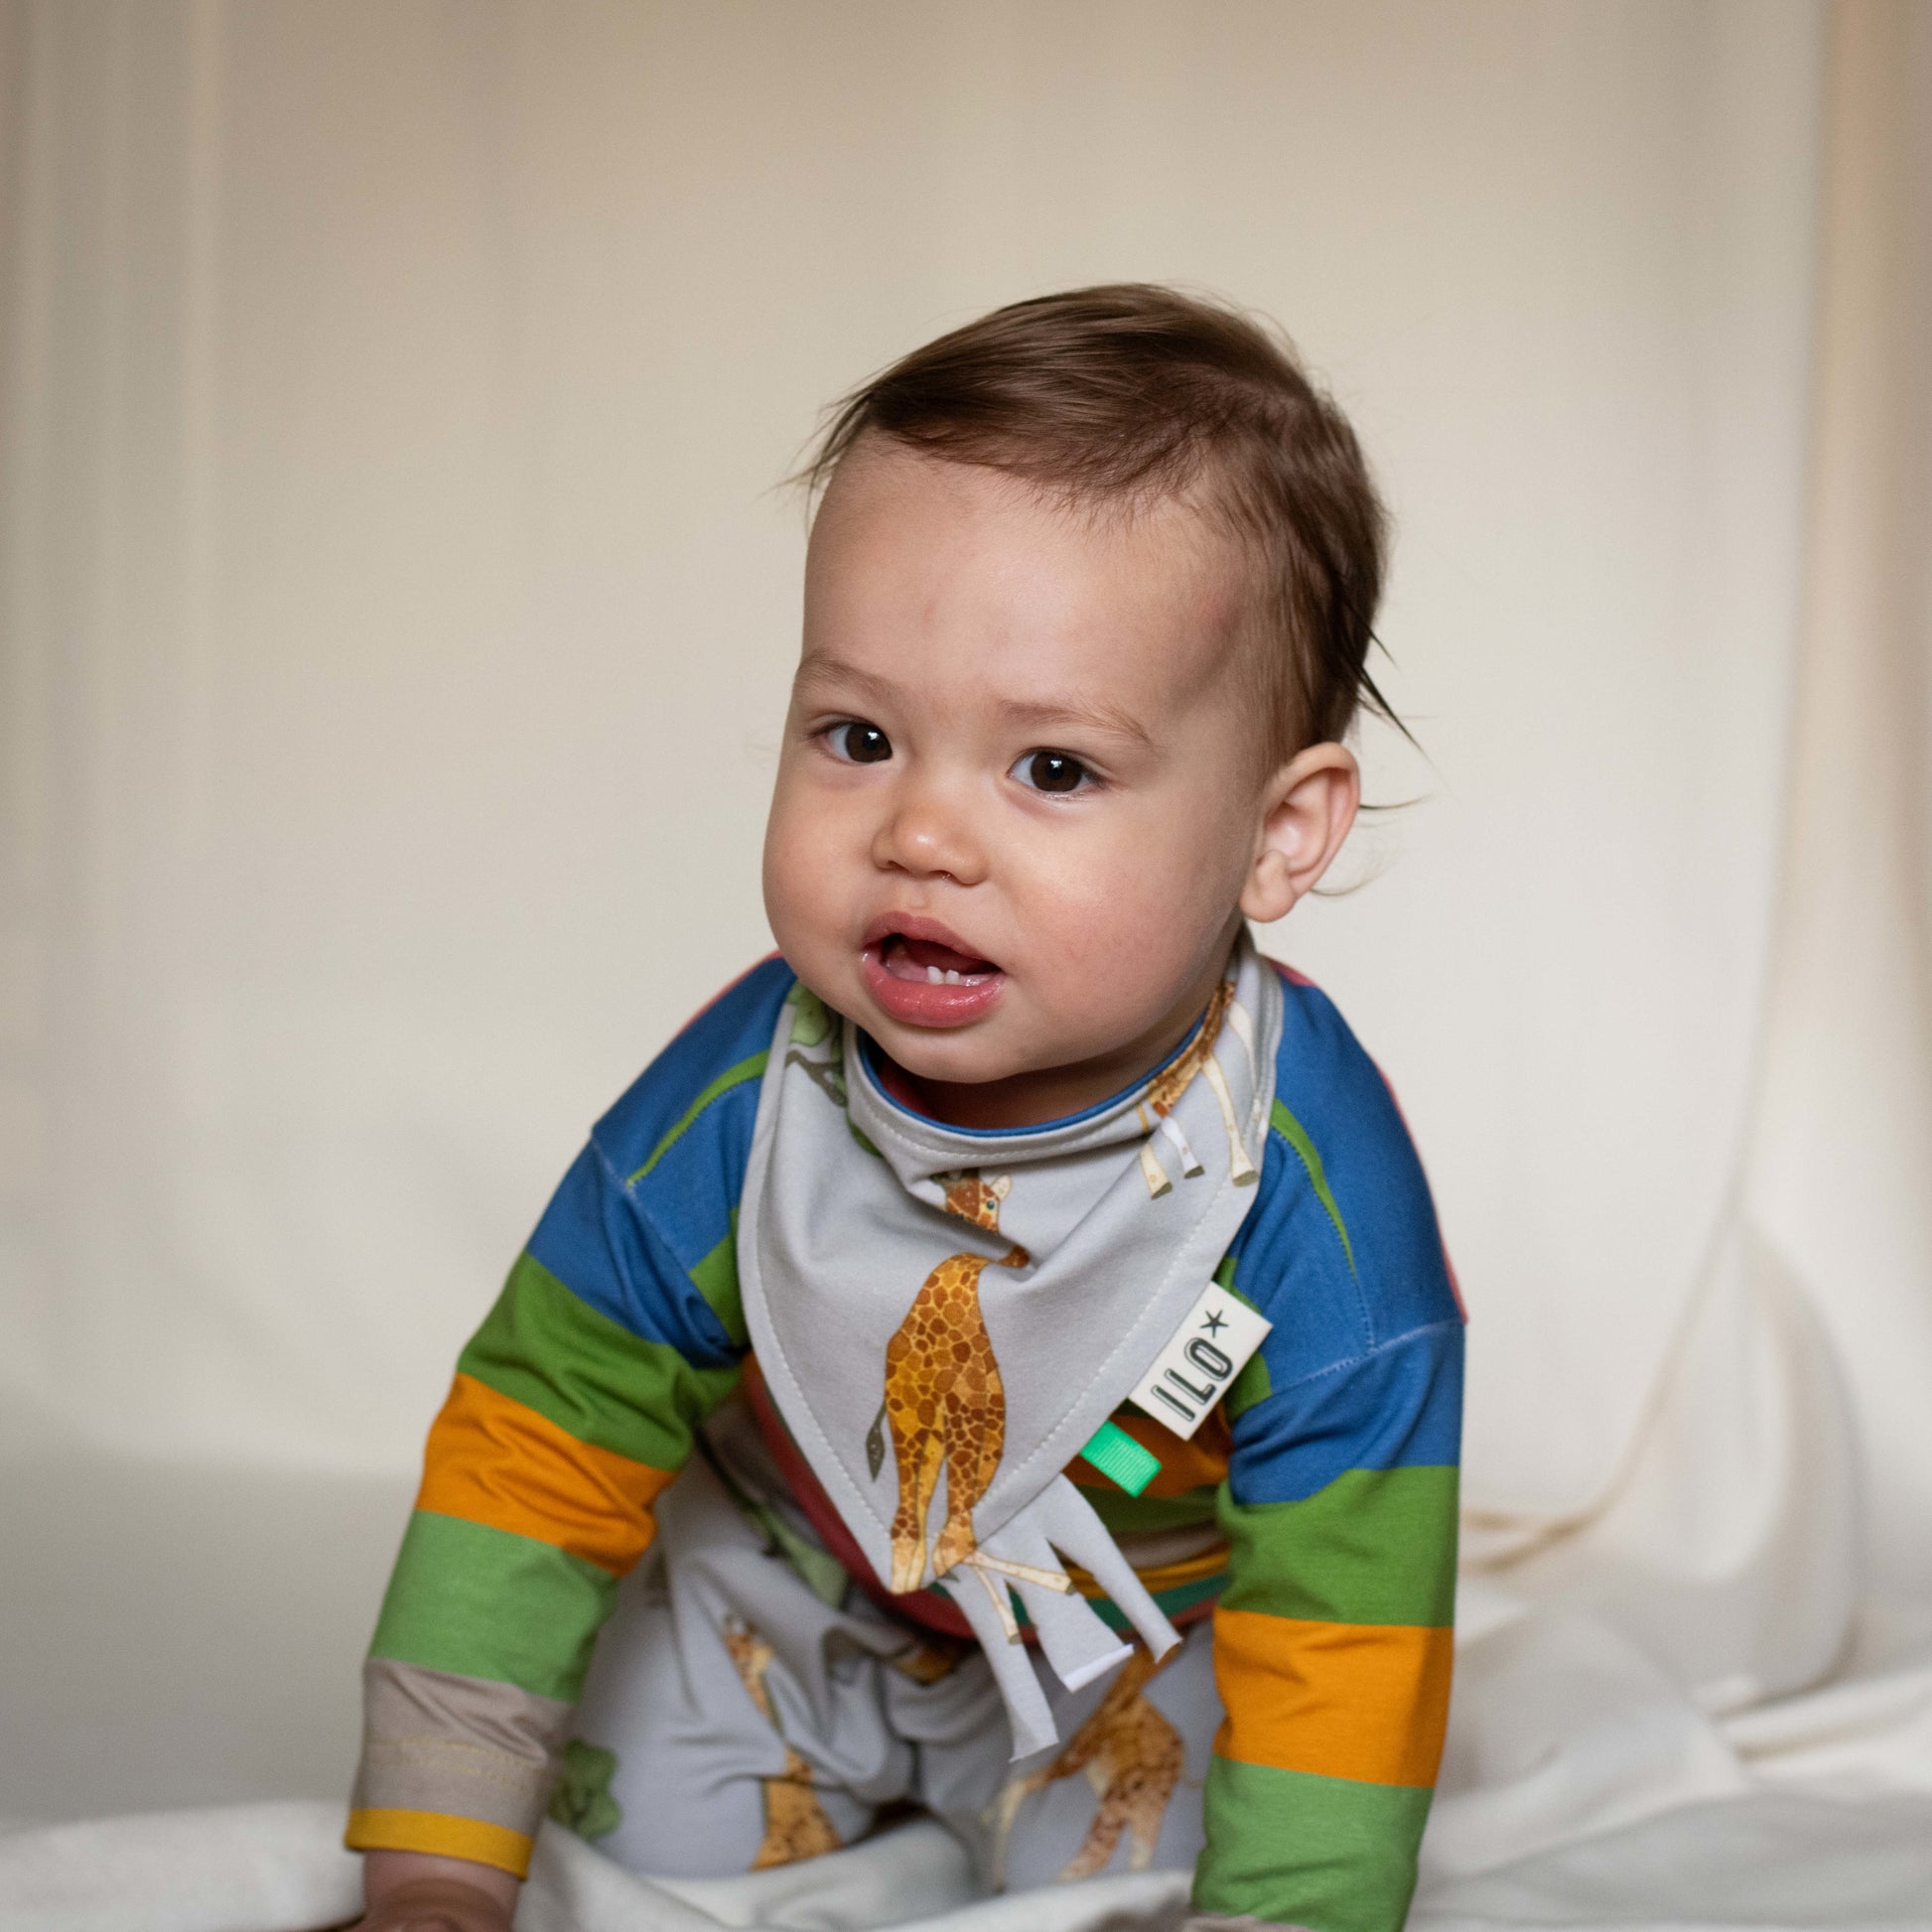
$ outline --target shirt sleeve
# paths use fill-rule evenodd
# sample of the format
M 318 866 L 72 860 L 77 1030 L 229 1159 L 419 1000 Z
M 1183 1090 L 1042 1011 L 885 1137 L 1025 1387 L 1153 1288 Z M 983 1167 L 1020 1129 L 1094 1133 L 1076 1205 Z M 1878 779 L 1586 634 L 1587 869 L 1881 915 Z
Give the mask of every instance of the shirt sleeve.
M 1405 1459 L 1403 1449 L 1445 1434 L 1443 1410 L 1458 1405 L 1463 1331 L 1458 1320 L 1407 1335 L 1307 1385 L 1273 1395 L 1235 1421 L 1235 1449 L 1219 1512 L 1230 1547 L 1229 1585 L 1214 1612 L 1214 1663 L 1226 1719 L 1216 1740 L 1206 1786 L 1207 1846 L 1196 1874 L 1197 1905 L 1331 1932 L 1398 1932 L 1414 1889 L 1418 1850 L 1442 1751 L 1451 1674 L 1457 1472 L 1453 1461 Z M 1393 1454 L 1356 1453 L 1339 1472 L 1324 1468 L 1337 1438 L 1375 1442 Z
M 353 1850 L 394 1849 L 446 1854 L 524 1872 L 598 1631 L 612 1608 L 618 1585 L 651 1542 L 654 1500 L 688 1459 L 697 1427 L 737 1383 L 740 1353 L 717 1320 L 697 1317 L 705 1303 L 594 1144 L 574 1165 L 487 1317 L 462 1354 L 451 1392 L 429 1435 L 422 1480 L 364 1669 L 364 1742 L 346 1841 Z
M 523 1874 L 560 1761 L 597 1634 L 654 1532 L 653 1503 L 690 1456 L 698 1427 L 738 1384 L 746 1343 L 732 1233 L 768 1039 L 792 979 L 775 960 L 754 969 L 686 1028 L 602 1122 L 558 1188 L 490 1311 L 460 1357 L 452 1390 L 428 1437 L 423 1477 L 364 1667 L 364 1739 L 345 1842 L 354 1850 L 409 1850 L 466 1858 Z
M 1318 991 L 1295 982 L 1261 1196 L 1237 1246 L 1234 1286 L 1276 1324 L 1230 1393 L 1231 1454 L 1217 1509 L 1229 1546 L 1228 1583 L 1214 1613 L 1214 1665 L 1224 1713 L 1205 1783 L 1206 1837 L 1193 1894 L 1199 1910 L 1329 1932 L 1400 1932 L 1415 1885 L 1418 1853 L 1442 1753 L 1450 1689 L 1464 1324 L 1422 1170 L 1391 1094 Z

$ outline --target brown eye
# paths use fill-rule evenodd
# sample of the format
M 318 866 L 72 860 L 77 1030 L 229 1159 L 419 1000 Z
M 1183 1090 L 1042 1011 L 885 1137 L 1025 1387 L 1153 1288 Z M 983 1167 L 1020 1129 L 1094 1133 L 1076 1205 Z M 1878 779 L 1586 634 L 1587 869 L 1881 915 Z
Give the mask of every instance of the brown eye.
M 1067 794 L 1077 790 L 1091 777 L 1086 766 L 1077 759 L 1069 755 L 1051 751 L 1039 751 L 1024 756 L 1013 769 L 1012 775 L 1031 787 L 1045 793 Z
M 880 729 L 861 720 L 834 727 L 827 736 L 827 741 L 835 755 L 847 761 L 865 763 L 884 761 L 892 757 L 891 742 Z

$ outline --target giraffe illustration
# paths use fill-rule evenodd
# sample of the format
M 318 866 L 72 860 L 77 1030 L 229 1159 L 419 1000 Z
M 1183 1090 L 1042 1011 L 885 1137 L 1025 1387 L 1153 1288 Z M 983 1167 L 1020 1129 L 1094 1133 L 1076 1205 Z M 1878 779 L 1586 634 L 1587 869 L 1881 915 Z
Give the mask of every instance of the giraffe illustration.
M 1151 1084 L 1141 1109 L 1150 1137 L 1141 1149 L 1140 1164 L 1151 1197 L 1157 1198 L 1171 1190 L 1172 1183 L 1152 1146 L 1156 1129 L 1163 1129 L 1180 1157 L 1185 1175 L 1199 1174 L 1203 1169 L 1173 1110 L 1197 1073 L 1208 1082 L 1219 1106 L 1229 1145 L 1230 1176 L 1237 1186 L 1254 1182 L 1259 1176 L 1244 1144 L 1225 1076 L 1213 1051 L 1224 1021 L 1234 1012 L 1238 1022 L 1246 1017 L 1233 1007 L 1234 983 L 1224 979 L 1215 989 L 1194 1039 Z M 1237 1025 L 1244 1037 L 1250 1029 Z
M 947 1473 L 947 1516 L 931 1558 L 936 1577 L 973 1554 L 977 1546 L 970 1515 L 992 1481 L 1005 1447 L 1005 1390 L 980 1311 L 979 1279 L 986 1266 L 1025 1267 L 1031 1257 L 1017 1244 L 996 1261 L 971 1252 L 950 1256 L 931 1271 L 886 1350 L 885 1403 L 897 1470 L 898 1496 L 892 1532 L 892 1591 L 903 1593 L 919 1589 L 925 1569 L 927 1517 L 942 1463 Z M 984 1179 L 976 1169 L 951 1177 L 943 1203 L 947 1212 L 997 1234 L 1000 1204 L 1011 1190 L 1010 1175 Z
M 1128 1868 L 1141 1870 L 1151 1865 L 1167 1806 L 1183 1770 L 1184 1746 L 1178 1730 L 1141 1692 L 1160 1667 L 1145 1646 L 1138 1644 L 1102 1701 L 1054 1759 L 1033 1773 L 1008 1781 L 988 1816 L 994 1832 L 995 1886 L 1003 1887 L 1006 1849 L 1022 1804 L 1054 1782 L 1084 1774 L 1097 1799 L 1094 1816 L 1081 1848 L 1057 1875 L 1063 1881 L 1091 1876 L 1106 1867 L 1125 1829 L 1132 1837 Z
M 765 1824 L 764 1838 L 750 1869 L 759 1870 L 807 1859 L 840 1848 L 842 1840 L 819 1802 L 808 1763 L 786 1742 L 783 1769 L 778 1775 L 761 1779 Z M 749 1695 L 775 1731 L 778 1727 L 764 1679 L 775 1654 L 770 1644 L 747 1624 L 734 1618 L 725 1623 L 722 1634 L 733 1663 Z

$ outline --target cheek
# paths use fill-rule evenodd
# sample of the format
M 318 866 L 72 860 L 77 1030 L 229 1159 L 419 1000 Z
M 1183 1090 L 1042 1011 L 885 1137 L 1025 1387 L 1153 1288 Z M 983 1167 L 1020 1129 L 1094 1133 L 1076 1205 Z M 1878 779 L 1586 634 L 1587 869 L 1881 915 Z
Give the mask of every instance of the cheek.
M 781 766 L 766 827 L 762 866 L 763 893 L 767 916 L 782 949 L 789 955 L 796 948 L 809 946 L 825 927 L 832 908 L 831 877 L 834 867 L 827 863 L 835 844 L 821 800 L 809 783 Z
M 1109 824 L 1093 838 L 1065 842 L 1034 871 L 1028 924 L 1052 935 L 1050 956 L 1089 985 L 1133 986 L 1142 997 L 1158 997 L 1160 981 L 1192 970 L 1203 935 L 1219 927 L 1235 903 L 1240 888 L 1240 870 L 1229 829 L 1212 814 L 1170 812 L 1139 814 Z

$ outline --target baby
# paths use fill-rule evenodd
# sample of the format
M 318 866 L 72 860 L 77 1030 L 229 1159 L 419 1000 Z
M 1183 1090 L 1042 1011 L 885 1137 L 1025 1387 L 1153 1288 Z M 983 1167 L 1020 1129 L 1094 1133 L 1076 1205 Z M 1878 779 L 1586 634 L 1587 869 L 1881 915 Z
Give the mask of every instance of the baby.
M 1148 1865 L 1192 1869 L 1195 1923 L 1396 1932 L 1407 1913 L 1449 1691 L 1462 1324 L 1425 1180 L 1391 1094 L 1326 998 L 1254 950 L 1247 922 L 1279 920 L 1324 876 L 1358 809 L 1358 768 L 1342 742 L 1359 704 L 1381 705 L 1364 663 L 1382 571 L 1382 514 L 1352 433 L 1276 340 L 1238 314 L 1153 286 L 1118 286 L 1016 304 L 924 346 L 849 397 L 817 448 L 802 640 L 764 851 L 764 898 L 778 947 L 683 1030 L 594 1131 L 458 1366 L 365 1668 L 366 1737 L 346 1842 L 365 1853 L 370 1927 L 506 1925 L 545 1809 L 630 1867 L 719 1877 L 826 1853 L 914 1805 L 960 1834 L 991 1883 L 1019 1886 Z

